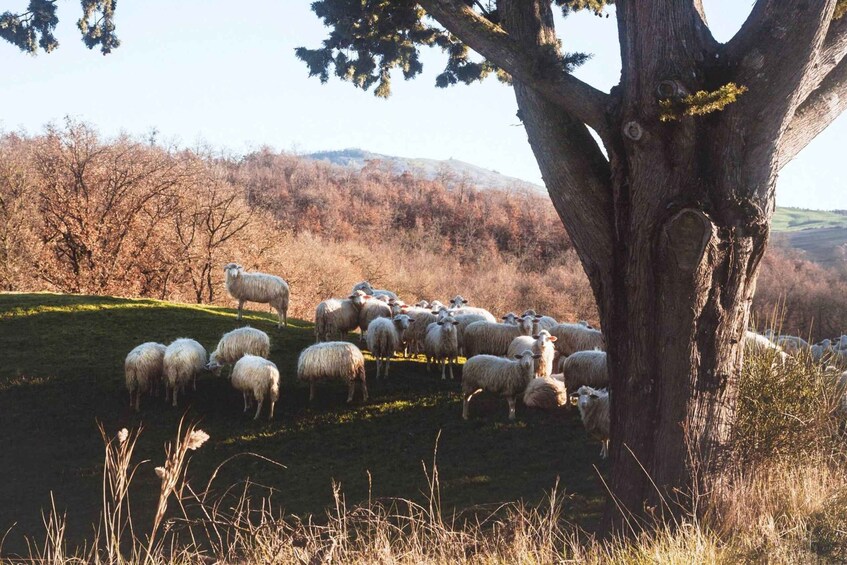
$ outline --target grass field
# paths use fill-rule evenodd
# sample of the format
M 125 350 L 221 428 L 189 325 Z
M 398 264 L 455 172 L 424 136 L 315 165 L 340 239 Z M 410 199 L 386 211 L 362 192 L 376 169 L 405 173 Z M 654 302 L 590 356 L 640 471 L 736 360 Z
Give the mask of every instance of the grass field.
M 274 501 L 289 514 L 321 516 L 332 500 L 332 480 L 339 481 L 349 505 L 372 497 L 404 497 L 421 500 L 428 486 L 421 462 L 431 464 L 436 438 L 440 434 L 437 455 L 445 511 L 487 510 L 506 500 L 540 501 L 559 477 L 559 488 L 570 494 L 565 507 L 566 518 L 590 529 L 600 512 L 604 495 L 598 473 L 606 470 L 598 457 L 599 445 L 586 437 L 575 409 L 553 414 L 531 411 L 519 405 L 517 422 L 508 422 L 506 401 L 482 395 L 472 406 L 470 422 L 462 422 L 458 380 L 445 382 L 426 372 L 421 362 L 393 362 L 390 380 L 369 380 L 370 402 L 345 405 L 346 386 L 341 383 L 320 386 L 314 406 L 308 407 L 308 390 L 293 379 L 297 354 L 313 341 L 311 324 L 294 319 L 287 329 L 278 330 L 270 313 L 249 312 L 246 322 L 271 335 L 271 356 L 283 375 L 281 398 L 274 420 L 255 422 L 241 411 L 241 399 L 224 378 L 206 374 L 198 381 L 198 391 L 189 392 L 178 410 L 166 405 L 162 399 L 143 398 L 140 415 L 130 410 L 123 380 L 123 358 L 136 344 L 151 340 L 166 343 L 177 337 L 194 337 L 210 350 L 224 332 L 239 326 L 233 310 L 144 300 L 39 293 L 35 294 L 0 294 L 0 412 L 4 428 L 0 438 L 0 535 L 11 527 L 2 552 L 25 552 L 24 536 L 44 537 L 40 511 L 49 507 L 51 491 L 59 509 L 67 512 L 69 540 L 72 546 L 90 536 L 101 506 L 103 450 L 96 423 L 101 421 L 109 433 L 142 425 L 144 429 L 136 449 L 136 460 L 150 460 L 139 469 L 130 494 L 135 524 L 148 525 L 152 519 L 159 483 L 152 469 L 163 461 L 163 443 L 173 437 L 183 413 L 211 435 L 211 440 L 192 456 L 188 481 L 202 488 L 217 465 L 238 452 L 255 452 L 285 465 L 285 469 L 251 457 L 238 458 L 224 466 L 215 483 L 221 490 L 246 478 L 275 490 Z M 376 366 L 368 361 L 368 376 L 372 376 Z
M 771 229 L 775 232 L 790 232 L 809 229 L 824 228 L 847 228 L 847 214 L 832 211 L 810 210 L 795 208 L 777 208 L 774 214 Z

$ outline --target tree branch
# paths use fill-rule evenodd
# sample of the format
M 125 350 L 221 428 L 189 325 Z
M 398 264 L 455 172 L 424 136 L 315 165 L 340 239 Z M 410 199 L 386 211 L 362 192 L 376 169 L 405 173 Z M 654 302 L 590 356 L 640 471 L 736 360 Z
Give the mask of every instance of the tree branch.
M 847 55 L 847 17 L 843 17 L 830 23 L 824 42 L 818 54 L 817 59 L 801 98 L 803 100 L 820 85 L 827 76 Z
M 843 112 L 847 109 L 847 59 L 842 59 L 840 63 L 829 73 L 819 85 L 796 110 L 780 142 L 778 166 L 781 168 L 789 162 L 821 132 L 828 126 Z
M 540 54 L 521 47 L 500 27 L 479 16 L 465 3 L 454 0 L 419 0 L 420 5 L 439 23 L 475 51 L 528 86 L 536 90 L 569 114 L 591 127 L 604 139 L 608 134 L 608 126 L 605 116 L 605 109 L 610 97 L 601 91 L 558 69 L 545 73 L 545 61 L 541 60 Z

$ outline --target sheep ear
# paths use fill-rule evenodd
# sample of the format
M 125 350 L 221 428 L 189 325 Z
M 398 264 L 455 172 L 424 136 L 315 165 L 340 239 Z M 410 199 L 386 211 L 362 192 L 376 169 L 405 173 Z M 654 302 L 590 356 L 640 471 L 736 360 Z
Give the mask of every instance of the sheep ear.
M 455 321 L 454 319 L 453 324 L 454 325 L 458 325 L 459 323 L 459 321 Z
M 534 319 L 539 320 L 540 320 L 544 317 L 541 315 L 536 315 L 535 314 Z
M 531 356 L 535 359 L 538 359 L 542 357 L 542 355 L 540 354 L 534 354 Z
M 443 325 L 444 322 L 442 321 L 444 320 L 436 322 L 439 326 Z
M 518 360 L 522 359 L 522 355 L 518 354 L 514 354 L 516 355 L 513 355 L 514 359 Z
M 415 319 L 411 318 L 409 319 L 409 323 L 411 323 L 415 322 Z
M 467 304 L 468 302 L 468 300 L 464 299 L 462 301 L 463 304 Z
M 538 335 L 533 335 L 531 336 L 533 339 L 537 339 L 535 340 L 539 339 L 540 336 Z
M 593 399 L 597 399 L 600 397 L 596 394 L 593 393 L 588 396 Z
M 559 339 L 555 336 L 551 336 L 547 339 L 549 339 L 549 341 L 554 342 L 558 340 Z

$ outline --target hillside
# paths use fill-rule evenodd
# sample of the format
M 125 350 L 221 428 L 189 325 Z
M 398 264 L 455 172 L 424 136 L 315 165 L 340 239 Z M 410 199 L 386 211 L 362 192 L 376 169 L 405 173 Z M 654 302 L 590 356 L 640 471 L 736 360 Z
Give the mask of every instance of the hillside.
M 335 151 L 324 151 L 307 154 L 302 156 L 309 159 L 329 162 L 333 164 L 360 170 L 370 161 L 379 161 L 390 172 L 397 175 L 407 172 L 419 177 L 432 180 L 448 177 L 454 182 L 463 182 L 480 189 L 496 189 L 514 191 L 525 191 L 546 195 L 547 191 L 545 187 L 456 159 L 440 160 L 420 158 L 409 158 L 380 154 L 354 148 Z
M 805 258 L 825 266 L 831 267 L 844 262 L 847 245 L 847 211 L 830 211 L 808 210 L 793 208 L 778 208 L 775 212 L 772 227 L 774 243 L 783 247 L 800 251 Z
M 144 427 L 134 461 L 151 460 L 139 469 L 131 492 L 134 523 L 149 525 L 159 487 L 153 468 L 163 460 L 162 443 L 171 439 L 183 414 L 212 436 L 207 445 L 193 454 L 188 476 L 192 484 L 203 486 L 216 466 L 237 453 L 254 452 L 286 465 L 285 470 L 251 457 L 241 457 L 223 467 L 215 483 L 220 490 L 247 478 L 275 490 L 274 499 L 286 513 L 321 516 L 332 500 L 332 481 L 339 482 L 350 506 L 369 498 L 397 496 L 420 500 L 428 489 L 421 462 L 431 464 L 437 435 L 442 504 L 446 515 L 474 508 L 490 510 L 505 500 L 539 501 L 556 482 L 569 494 L 564 516 L 589 528 L 602 507 L 602 489 L 594 465 L 605 471 L 597 443 L 587 437 L 573 408 L 553 415 L 518 407 L 518 421 L 508 422 L 506 401 L 495 397 L 475 398 L 469 423 L 462 420 L 458 380 L 446 382 L 426 373 L 422 362 L 397 360 L 391 367 L 391 379 L 369 382 L 370 402 L 345 405 L 346 387 L 342 382 L 319 385 L 314 406 L 307 405 L 308 389 L 293 379 L 297 354 L 313 341 L 311 326 L 296 319 L 288 329 L 277 330 L 269 313 L 248 312 L 247 322 L 271 335 L 271 358 L 279 366 L 283 381 L 274 421 L 255 421 L 242 414 L 242 401 L 222 376 L 204 375 L 178 410 L 164 404 L 162 399 L 143 398 L 140 416 L 131 411 L 123 381 L 123 358 L 132 347 L 147 340 L 167 341 L 189 335 L 212 349 L 222 333 L 238 326 L 232 310 L 164 302 L 75 295 L 0 293 L 0 350 L 5 354 L 0 370 L 0 409 L 5 427 L 0 442 L 5 464 L 0 469 L 0 532 L 11 528 L 2 552 L 26 551 L 23 535 L 44 539 L 40 510 L 48 508 L 52 491 L 59 511 L 68 510 L 68 539 L 72 547 L 88 534 L 98 518 L 102 494 L 103 447 L 95 424 L 101 421 L 110 434 L 124 427 Z M 368 375 L 374 375 L 374 364 L 368 360 Z

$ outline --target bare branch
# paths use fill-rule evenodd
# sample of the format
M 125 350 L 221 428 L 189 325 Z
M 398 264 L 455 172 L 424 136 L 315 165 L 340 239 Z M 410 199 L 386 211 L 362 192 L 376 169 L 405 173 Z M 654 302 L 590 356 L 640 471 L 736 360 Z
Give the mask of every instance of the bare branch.
M 521 47 L 503 29 L 480 16 L 464 3 L 454 0 L 420 0 L 420 5 L 438 22 L 474 50 L 524 84 L 538 91 L 549 100 L 605 137 L 608 130 L 605 114 L 605 109 L 609 99 L 608 95 L 563 71 L 542 74 L 543 65 L 539 59 L 539 53 Z
M 840 63 L 829 73 L 819 85 L 796 110 L 780 143 L 779 152 L 779 164 L 780 168 L 789 162 L 821 132 L 827 127 L 843 112 L 847 109 L 847 59 L 842 59 Z

